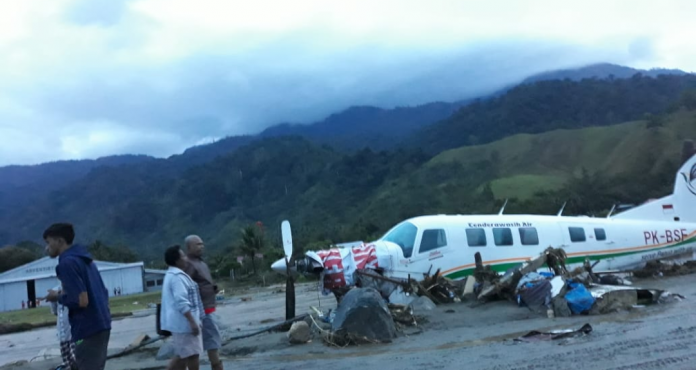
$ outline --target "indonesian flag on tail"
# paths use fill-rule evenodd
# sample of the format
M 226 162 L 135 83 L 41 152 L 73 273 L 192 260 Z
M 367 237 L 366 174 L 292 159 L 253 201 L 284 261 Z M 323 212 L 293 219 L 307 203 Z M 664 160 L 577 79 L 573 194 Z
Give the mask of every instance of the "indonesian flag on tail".
M 664 204 L 662 205 L 663 211 L 663 213 L 668 214 L 673 214 L 674 212 L 674 208 L 672 204 Z

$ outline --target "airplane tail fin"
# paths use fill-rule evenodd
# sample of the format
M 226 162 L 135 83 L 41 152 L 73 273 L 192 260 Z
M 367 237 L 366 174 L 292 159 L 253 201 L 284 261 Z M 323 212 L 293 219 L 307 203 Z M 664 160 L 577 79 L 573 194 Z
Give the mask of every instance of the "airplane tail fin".
M 644 204 L 614 216 L 611 218 L 624 219 L 649 220 L 670 221 L 692 222 L 696 223 L 696 152 L 692 141 L 686 141 L 684 145 L 682 154 L 683 164 L 676 174 L 674 189 L 673 194 Z

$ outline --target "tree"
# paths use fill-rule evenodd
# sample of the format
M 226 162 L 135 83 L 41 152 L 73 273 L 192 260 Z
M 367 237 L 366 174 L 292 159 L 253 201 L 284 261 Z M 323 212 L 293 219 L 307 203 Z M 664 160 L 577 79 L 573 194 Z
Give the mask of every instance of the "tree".
M 4 272 L 28 263 L 40 258 L 40 254 L 31 251 L 27 249 L 14 246 L 7 246 L 0 249 L 0 272 Z
M 241 240 L 240 249 L 243 254 L 250 257 L 252 264 L 253 272 L 255 276 L 257 272 L 255 261 L 256 254 L 262 250 L 264 246 L 265 242 L 262 234 L 253 226 L 248 226 L 241 230 Z
M 113 262 L 128 263 L 137 262 L 139 257 L 129 248 L 125 246 L 120 246 L 112 247 L 105 244 L 99 240 L 97 240 L 88 246 L 88 250 L 94 259 L 97 260 Z

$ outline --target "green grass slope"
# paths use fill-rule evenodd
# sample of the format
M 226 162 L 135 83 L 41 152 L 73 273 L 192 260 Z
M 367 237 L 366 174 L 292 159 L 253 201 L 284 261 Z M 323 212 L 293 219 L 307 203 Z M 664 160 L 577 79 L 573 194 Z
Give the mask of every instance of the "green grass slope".
M 692 112 L 681 111 L 662 118 L 662 126 L 648 128 L 647 121 L 635 121 L 607 127 L 594 127 L 572 130 L 559 130 L 538 134 L 519 134 L 485 145 L 463 147 L 444 152 L 432 159 L 426 166 L 432 167 L 456 163 L 468 169 L 485 158 L 496 167 L 497 177 L 492 181 L 491 186 L 496 198 L 527 198 L 540 190 L 551 190 L 562 187 L 565 182 L 581 173 L 583 168 L 590 173 L 599 172 L 603 174 L 616 175 L 633 169 L 637 166 L 646 166 L 656 172 L 664 161 L 679 159 L 683 139 L 696 138 L 696 115 Z

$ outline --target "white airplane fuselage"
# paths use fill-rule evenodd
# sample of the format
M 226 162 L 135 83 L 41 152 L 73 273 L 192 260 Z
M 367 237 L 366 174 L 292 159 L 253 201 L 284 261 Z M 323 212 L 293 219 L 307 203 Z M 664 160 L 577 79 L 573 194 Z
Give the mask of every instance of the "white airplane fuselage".
M 459 279 L 472 274 L 475 268 L 474 254 L 480 252 L 484 265 L 490 265 L 492 269 L 502 272 L 539 255 L 548 247 L 563 248 L 568 256 L 567 264 L 582 263 L 587 258 L 593 261 L 600 261 L 596 268 L 603 270 L 632 268 L 646 261 L 689 252 L 696 246 L 696 224 L 680 222 L 628 220 L 603 218 L 526 215 L 438 215 L 417 217 L 400 223 L 379 240 L 374 242 L 381 267 L 385 269 L 385 275 L 400 278 L 413 277 L 440 269 L 443 275 L 453 279 Z

